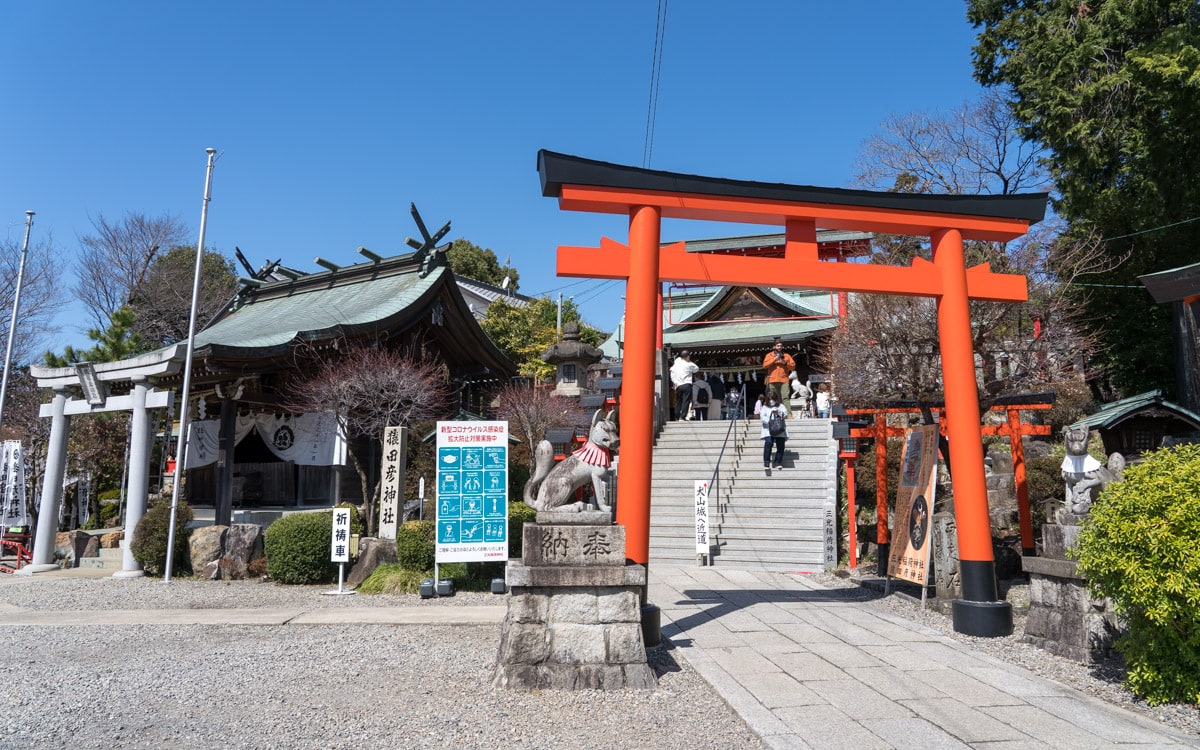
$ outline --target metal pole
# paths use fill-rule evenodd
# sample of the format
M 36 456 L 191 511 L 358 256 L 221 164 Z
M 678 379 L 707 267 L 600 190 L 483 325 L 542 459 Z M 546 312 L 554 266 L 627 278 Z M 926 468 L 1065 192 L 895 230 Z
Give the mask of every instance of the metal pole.
M 206 148 L 207 164 L 205 185 L 194 274 L 182 390 L 180 416 L 180 435 L 177 452 L 176 472 L 174 477 L 168 537 L 167 554 L 164 571 L 164 582 L 170 583 L 172 574 L 175 537 L 175 527 L 182 475 L 186 464 L 188 417 L 192 367 L 202 260 L 208 209 L 211 198 L 211 183 L 216 150 L 212 148 Z
M 23 277 L 32 223 L 35 212 L 31 210 L 26 210 L 27 218 L 15 290 L 14 301 L 6 350 L 3 375 L 0 381 L 0 425 L 2 425 L 4 405 L 11 366 L 11 360 L 23 281 Z

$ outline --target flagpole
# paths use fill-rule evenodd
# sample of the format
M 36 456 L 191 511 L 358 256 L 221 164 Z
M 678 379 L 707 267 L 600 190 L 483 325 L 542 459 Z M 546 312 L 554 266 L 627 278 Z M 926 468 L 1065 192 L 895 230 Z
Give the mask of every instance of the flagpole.
M 216 150 L 207 147 L 207 167 L 193 282 L 188 334 L 182 388 L 180 414 L 180 432 L 176 455 L 176 467 L 173 485 L 166 559 L 164 570 L 164 582 L 170 583 L 172 574 L 175 539 L 175 529 L 181 482 L 186 460 L 191 379 L 203 252 L 209 203 L 211 199 L 211 183 Z
M 27 218 L 16 283 L 14 301 L 7 344 L 3 374 L 0 384 L 0 425 L 2 425 L 4 408 L 11 365 L 11 361 L 23 282 L 23 277 L 32 223 L 35 212 L 27 209 L 26 214 Z

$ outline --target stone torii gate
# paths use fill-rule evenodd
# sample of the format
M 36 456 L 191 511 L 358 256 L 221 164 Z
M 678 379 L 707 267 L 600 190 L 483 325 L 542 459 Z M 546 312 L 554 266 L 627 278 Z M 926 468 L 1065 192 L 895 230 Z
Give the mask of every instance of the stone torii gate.
M 71 416 L 112 411 L 131 411 L 128 483 L 122 569 L 113 576 L 123 578 L 143 576 L 143 571 L 133 556 L 130 546 L 134 529 L 145 512 L 148 498 L 150 459 L 152 445 L 150 409 L 171 407 L 175 391 L 153 388 L 152 379 L 180 372 L 183 361 L 183 343 L 119 362 L 61 368 L 32 366 L 31 371 L 39 387 L 53 389 L 52 402 L 41 405 L 40 416 L 52 419 L 32 563 L 19 571 L 26 575 L 59 569 L 54 562 L 55 536 L 61 499 Z M 126 393 L 110 395 L 110 389 Z
M 621 166 L 542 150 L 537 157 L 543 196 L 558 198 L 560 209 L 629 216 L 629 245 L 602 237 L 599 248 L 558 247 L 558 275 L 626 280 L 626 332 L 622 395 L 622 455 L 618 483 L 617 521 L 626 527 L 628 557 L 636 563 L 648 564 L 655 349 L 662 329 L 658 303 L 663 281 L 732 285 L 767 286 L 936 297 L 950 441 L 964 599 L 952 603 L 955 631 L 981 636 L 1008 635 L 1012 629 L 1012 606 L 998 597 L 991 542 L 968 300 L 1022 302 L 1028 298 L 1025 277 L 992 273 L 987 265 L 965 268 L 963 240 L 1009 241 L 1021 236 L 1045 215 L 1046 195 L 958 196 L 885 193 L 722 179 Z M 683 242 L 659 248 L 662 218 L 725 221 L 785 227 L 784 257 L 741 257 L 687 251 Z M 930 237 L 934 261 L 917 260 L 905 267 L 820 261 L 816 241 L 817 227 Z

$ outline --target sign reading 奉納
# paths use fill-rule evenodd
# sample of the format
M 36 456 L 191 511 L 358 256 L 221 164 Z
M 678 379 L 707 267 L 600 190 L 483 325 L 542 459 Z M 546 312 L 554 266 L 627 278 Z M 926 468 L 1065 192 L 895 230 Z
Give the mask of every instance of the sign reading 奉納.
M 508 423 L 501 421 L 438 421 L 437 426 L 437 525 L 436 560 L 439 564 L 449 562 L 507 560 L 508 555 L 508 486 L 507 482 L 508 452 Z

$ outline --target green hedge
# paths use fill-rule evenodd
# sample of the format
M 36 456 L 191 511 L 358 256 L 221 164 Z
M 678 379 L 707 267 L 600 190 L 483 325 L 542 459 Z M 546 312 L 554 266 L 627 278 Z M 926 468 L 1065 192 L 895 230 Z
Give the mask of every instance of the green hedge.
M 1148 454 L 1142 463 L 1127 468 L 1123 481 L 1109 485 L 1094 504 L 1082 527 L 1075 553 L 1093 595 L 1110 598 L 1118 614 L 1125 620 L 1127 631 L 1115 644 L 1127 663 L 1126 684 L 1151 704 L 1174 702 L 1200 703 L 1200 557 L 1197 553 L 1197 541 L 1200 537 L 1200 445 L 1185 445 Z
M 435 561 L 436 523 L 431 520 L 407 521 L 397 529 L 397 563 L 404 569 L 424 572 L 433 569 Z
M 297 513 L 286 515 L 271 524 L 265 532 L 264 541 L 268 576 L 275 582 L 286 584 L 309 584 L 333 581 L 337 574 L 337 565 L 330 561 L 331 551 L 332 511 Z
M 436 526 L 433 520 L 404 522 L 397 530 L 397 562 L 403 569 L 428 572 L 432 570 L 435 562 Z M 508 511 L 509 522 L 508 533 L 509 558 L 520 558 L 522 553 L 523 525 L 536 519 L 536 511 L 522 502 L 509 502 Z M 496 564 L 502 568 L 503 563 L 488 563 L 493 567 L 465 573 L 465 568 L 460 576 L 464 579 L 481 580 L 494 572 Z M 451 573 L 442 577 L 456 577 L 458 569 L 443 565 L 441 571 L 449 569 Z
M 152 504 L 137 524 L 132 536 L 131 549 L 133 556 L 147 575 L 162 576 L 165 572 L 170 523 L 171 502 L 160 501 Z M 186 525 L 193 520 L 193 512 L 188 504 L 182 501 L 177 504 L 172 573 L 190 573 L 188 567 L 188 537 Z

